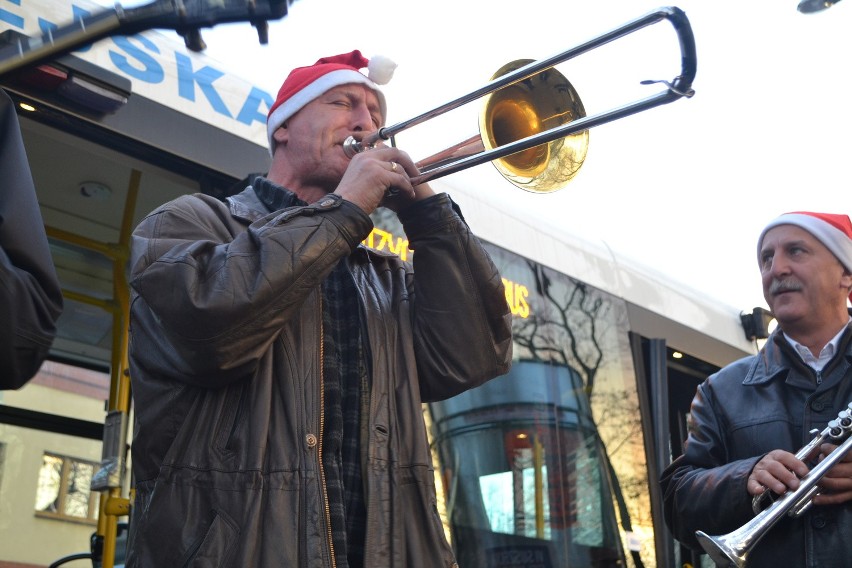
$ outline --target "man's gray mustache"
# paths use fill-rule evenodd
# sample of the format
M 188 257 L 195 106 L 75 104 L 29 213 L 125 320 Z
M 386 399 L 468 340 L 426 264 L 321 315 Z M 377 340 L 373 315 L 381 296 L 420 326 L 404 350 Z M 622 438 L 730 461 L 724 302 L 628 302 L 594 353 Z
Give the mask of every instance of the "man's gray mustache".
M 802 284 L 798 281 L 791 278 L 779 280 L 772 280 L 769 291 L 773 295 L 781 292 L 792 291 L 798 291 L 802 289 Z

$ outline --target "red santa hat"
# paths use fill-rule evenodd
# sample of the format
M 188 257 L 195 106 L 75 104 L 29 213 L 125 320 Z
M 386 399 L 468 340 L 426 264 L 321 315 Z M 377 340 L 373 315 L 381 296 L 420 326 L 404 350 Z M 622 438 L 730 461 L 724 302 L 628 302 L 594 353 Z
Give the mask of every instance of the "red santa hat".
M 806 230 L 816 238 L 834 254 L 847 271 L 852 272 L 852 224 L 848 215 L 798 211 L 783 214 L 771 221 L 763 230 L 758 240 L 758 259 L 759 263 L 763 238 L 769 230 L 780 225 L 794 225 Z M 852 293 L 849 298 L 852 300 Z
M 388 83 L 397 65 L 385 56 L 375 56 L 369 60 L 363 56 L 360 51 L 356 50 L 349 53 L 321 58 L 314 65 L 293 69 L 280 88 L 276 100 L 270 109 L 267 120 L 267 132 L 270 152 L 273 146 L 272 135 L 282 124 L 307 104 L 332 88 L 345 84 L 358 83 L 370 88 L 377 94 L 383 118 L 386 117 L 386 101 L 378 86 Z M 369 71 L 366 75 L 359 70 L 364 68 Z

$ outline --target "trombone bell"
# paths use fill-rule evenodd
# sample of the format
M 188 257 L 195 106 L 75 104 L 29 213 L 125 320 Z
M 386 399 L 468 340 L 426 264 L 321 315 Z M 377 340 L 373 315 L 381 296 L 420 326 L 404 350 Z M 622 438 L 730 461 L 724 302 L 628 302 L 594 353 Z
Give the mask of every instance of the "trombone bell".
M 490 150 L 549 130 L 586 116 L 582 101 L 573 86 L 559 71 L 551 67 L 533 76 L 493 92 L 487 96 L 480 115 L 480 131 L 484 148 Z M 588 129 L 491 161 L 504 177 L 522 190 L 540 193 L 548 193 L 563 188 L 578 172 L 586 157 L 589 140 Z M 493 80 L 534 62 L 528 59 L 519 59 L 504 65 L 492 76 Z

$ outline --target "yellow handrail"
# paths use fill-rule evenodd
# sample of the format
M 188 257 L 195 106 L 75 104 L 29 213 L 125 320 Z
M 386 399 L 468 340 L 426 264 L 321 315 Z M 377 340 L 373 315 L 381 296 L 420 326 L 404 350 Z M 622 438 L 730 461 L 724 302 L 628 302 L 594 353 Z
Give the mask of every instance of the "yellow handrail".
M 105 300 L 65 289 L 62 293 L 66 298 L 96 306 L 110 312 L 113 318 L 112 333 L 112 343 L 108 413 L 120 412 L 126 421 L 130 411 L 131 395 L 127 349 L 129 316 L 129 288 L 125 266 L 129 256 L 133 217 L 137 202 L 141 177 L 141 172 L 134 169 L 131 174 L 123 214 L 118 243 L 105 243 L 53 227 L 46 227 L 47 235 L 52 238 L 73 244 L 101 254 L 110 259 L 113 266 L 113 298 Z M 121 486 L 102 491 L 100 496 L 97 535 L 103 539 L 102 568 L 114 568 L 118 517 L 129 515 L 131 500 L 121 496 Z

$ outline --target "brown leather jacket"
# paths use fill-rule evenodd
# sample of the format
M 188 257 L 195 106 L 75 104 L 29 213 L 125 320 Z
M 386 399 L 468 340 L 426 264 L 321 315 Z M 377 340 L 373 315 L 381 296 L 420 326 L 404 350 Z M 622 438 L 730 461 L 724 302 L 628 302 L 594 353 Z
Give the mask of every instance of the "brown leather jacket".
M 127 566 L 313 567 L 331 567 L 320 453 L 323 427 L 320 282 L 346 256 L 360 295 L 372 382 L 364 474 L 368 513 L 366 567 L 454 567 L 455 562 L 438 517 L 432 465 L 420 403 L 450 397 L 508 371 L 511 359 L 511 318 L 498 271 L 445 194 L 412 205 L 400 218 L 415 251 L 417 274 L 397 257 L 360 247 L 373 222 L 354 205 L 331 195 L 312 205 L 268 212 L 251 187 L 224 203 L 205 195 L 185 196 L 154 211 L 135 230 L 132 254 L 131 374 L 136 416 L 133 462 L 136 484 Z

